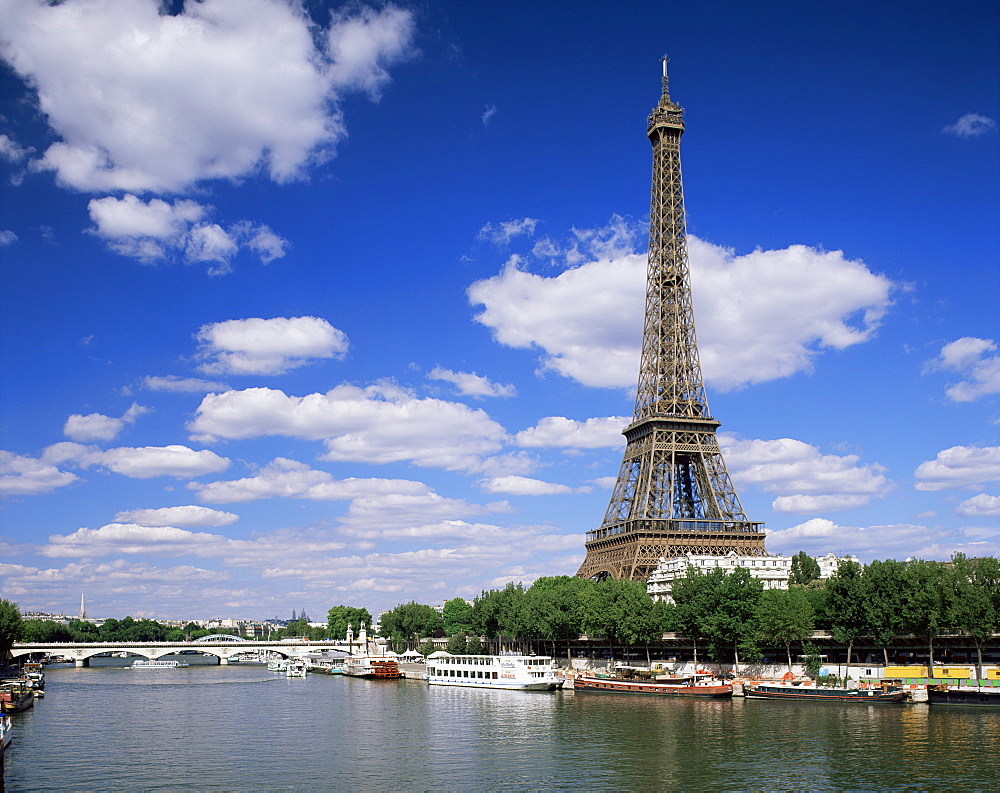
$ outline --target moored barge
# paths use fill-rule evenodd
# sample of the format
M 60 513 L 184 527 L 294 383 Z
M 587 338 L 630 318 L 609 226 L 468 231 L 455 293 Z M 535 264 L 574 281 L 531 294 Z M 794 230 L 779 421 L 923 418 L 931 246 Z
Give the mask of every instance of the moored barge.
M 714 699 L 733 697 L 733 686 L 728 683 L 711 680 L 701 680 L 696 677 L 678 677 L 663 681 L 659 680 L 648 680 L 636 677 L 629 678 L 617 677 L 595 677 L 585 676 L 575 677 L 573 687 L 575 691 L 636 694 L 648 694 L 664 696 L 709 698 Z
M 879 703 L 896 703 L 905 701 L 907 695 L 905 690 L 892 688 L 868 688 L 852 689 L 799 685 L 791 683 L 758 683 L 744 685 L 744 694 L 747 698 L 813 701 L 828 701 L 851 702 L 866 704 Z

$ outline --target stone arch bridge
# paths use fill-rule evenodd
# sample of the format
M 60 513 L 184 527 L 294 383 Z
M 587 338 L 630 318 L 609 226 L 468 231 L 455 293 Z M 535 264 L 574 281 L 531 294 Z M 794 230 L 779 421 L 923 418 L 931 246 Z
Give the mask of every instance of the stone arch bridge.
M 89 667 L 91 658 L 100 654 L 125 652 L 153 660 L 172 654 L 193 650 L 205 655 L 213 655 L 219 658 L 220 664 L 226 665 L 233 656 L 256 652 L 276 653 L 284 657 L 301 656 L 308 653 L 334 649 L 346 651 L 351 650 L 343 640 L 310 641 L 294 640 L 262 641 L 220 634 L 192 641 L 170 642 L 120 642 L 56 643 L 15 643 L 11 649 L 11 656 L 15 659 L 28 655 L 44 653 L 69 658 L 79 667 Z

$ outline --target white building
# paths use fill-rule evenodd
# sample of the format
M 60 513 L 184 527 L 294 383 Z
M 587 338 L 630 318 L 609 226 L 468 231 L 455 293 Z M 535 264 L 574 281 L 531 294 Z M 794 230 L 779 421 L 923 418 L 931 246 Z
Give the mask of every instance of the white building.
M 747 569 L 752 577 L 763 580 L 765 589 L 787 589 L 791 571 L 792 557 L 775 555 L 759 556 L 741 556 L 732 551 L 724 556 L 689 554 L 669 559 L 660 558 L 658 565 L 647 581 L 647 591 L 654 600 L 670 600 L 670 593 L 673 581 L 687 576 L 690 566 L 706 572 L 716 568 L 722 568 L 730 571 L 740 568 Z M 835 573 L 842 559 L 847 559 L 860 564 L 860 560 L 855 556 L 838 557 L 831 553 L 824 556 L 813 557 L 820 567 L 820 579 L 828 578 Z

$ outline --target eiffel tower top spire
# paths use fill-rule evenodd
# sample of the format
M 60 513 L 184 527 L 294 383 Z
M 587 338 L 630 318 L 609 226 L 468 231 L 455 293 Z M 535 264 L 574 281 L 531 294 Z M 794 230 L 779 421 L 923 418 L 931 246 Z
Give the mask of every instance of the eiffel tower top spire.
M 686 240 L 686 227 L 680 157 L 680 138 L 684 131 L 683 108 L 669 98 L 667 56 L 663 55 L 662 97 L 648 117 L 647 135 L 653 147 L 653 160 L 645 316 L 640 370 L 635 407 L 635 420 L 657 417 L 670 417 L 711 420 L 703 382 L 695 332 Z

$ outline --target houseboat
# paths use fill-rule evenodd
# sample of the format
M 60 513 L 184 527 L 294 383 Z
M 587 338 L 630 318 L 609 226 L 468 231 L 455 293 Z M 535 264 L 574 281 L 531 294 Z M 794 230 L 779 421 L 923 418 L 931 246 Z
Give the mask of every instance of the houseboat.
M 381 679 L 397 679 L 405 677 L 398 666 L 397 656 L 379 655 L 355 655 L 346 659 L 343 665 L 343 674 L 348 676 Z
M 556 666 L 552 658 L 547 656 L 504 655 L 455 655 L 440 650 L 427 657 L 425 679 L 431 685 L 438 685 L 525 690 L 554 690 L 562 687 L 564 679 L 556 674 Z
M 578 676 L 574 680 L 573 687 L 575 691 L 652 695 L 682 697 L 694 697 L 716 699 L 733 697 L 733 686 L 728 683 L 697 675 L 685 676 L 658 675 L 649 677 L 632 674 L 602 677 L 587 675 Z
M 18 681 L 0 684 L 0 712 L 5 713 L 21 712 L 33 706 L 35 698 L 35 691 L 31 688 Z
M 928 703 L 934 705 L 948 705 L 972 707 L 995 707 L 1000 708 L 1000 687 L 968 686 L 943 685 L 928 686 Z
M 905 690 L 892 686 L 847 689 L 822 686 L 802 685 L 794 683 L 757 683 L 744 685 L 744 694 L 746 698 L 851 702 L 864 704 L 883 703 L 897 703 L 906 701 L 907 694 Z

